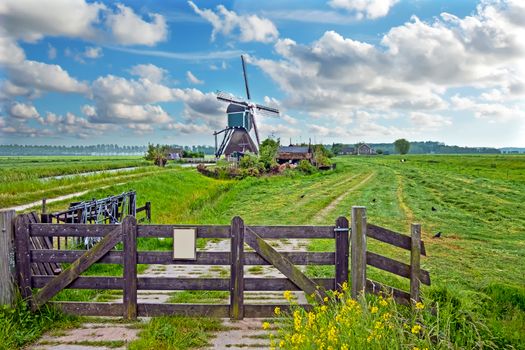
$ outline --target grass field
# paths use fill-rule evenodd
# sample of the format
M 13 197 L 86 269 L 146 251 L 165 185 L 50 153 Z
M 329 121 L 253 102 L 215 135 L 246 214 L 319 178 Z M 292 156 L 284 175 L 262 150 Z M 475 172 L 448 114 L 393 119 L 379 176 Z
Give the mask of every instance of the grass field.
M 203 177 L 194 170 L 171 167 L 160 169 L 145 167 L 123 175 L 97 175 L 83 179 L 65 179 L 62 189 L 34 178 L 3 182 L 0 188 L 0 203 L 23 204 L 23 201 L 38 200 L 44 193 L 48 196 L 75 192 L 77 188 L 93 190 L 83 195 L 81 199 L 88 199 L 122 192 L 129 189 L 137 190 L 139 206 L 146 201 L 152 201 L 154 223 L 179 223 L 228 224 L 233 216 L 239 215 L 249 224 L 332 224 L 339 215 L 349 216 L 352 205 L 366 205 L 368 221 L 407 234 L 411 222 L 421 223 L 428 256 L 422 259 L 423 268 L 430 270 L 433 286 L 423 290 L 429 295 L 445 288 L 466 301 L 474 298 L 486 303 L 485 308 L 493 308 L 495 300 L 504 307 L 487 322 L 514 345 L 525 343 L 525 211 L 525 156 L 452 156 L 427 155 L 423 156 L 402 156 L 408 161 L 402 162 L 398 156 L 368 157 L 336 157 L 337 170 L 311 175 L 291 174 L 273 177 L 249 178 L 239 181 L 221 181 Z M 408 262 L 409 253 L 369 240 L 370 250 Z M 408 281 L 368 267 L 370 277 L 404 289 L 408 288 Z M 160 243 L 151 240 L 140 242 L 142 249 L 170 249 L 169 239 Z M 308 248 L 314 251 L 333 249 L 332 242 L 313 239 Z M 308 274 L 323 276 L 334 272 L 324 268 L 308 269 Z M 50 211 L 67 206 L 68 201 L 50 204 Z M 13 194 L 8 191 L 18 182 L 23 191 Z M 140 159 L 122 159 L 123 164 L 130 161 L 142 166 Z M 38 187 L 26 190 L 24 180 Z M 24 169 L 31 169 L 30 161 L 22 162 Z M 431 238 L 436 232 L 443 232 L 440 239 Z M 36 167 L 47 168 L 42 160 Z M 91 170 L 97 167 L 95 160 Z

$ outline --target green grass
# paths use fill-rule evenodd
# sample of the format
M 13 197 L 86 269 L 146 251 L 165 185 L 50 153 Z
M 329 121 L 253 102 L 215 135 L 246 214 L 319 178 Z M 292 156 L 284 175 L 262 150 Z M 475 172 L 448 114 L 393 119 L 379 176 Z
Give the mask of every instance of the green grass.
M 152 349 L 175 350 L 183 350 L 193 348 L 200 348 L 205 346 L 209 343 L 210 337 L 212 332 L 220 331 L 223 327 L 220 319 L 202 318 L 172 317 L 158 317 L 151 320 L 139 334 L 140 338 L 132 342 L 128 346 L 128 350 L 147 350 Z
M 429 296 L 436 290 L 450 290 L 449 302 L 455 298 L 467 306 L 469 298 L 478 298 L 481 304 L 475 311 L 495 336 L 512 344 L 525 344 L 524 315 L 522 288 L 525 281 L 525 157 L 497 155 L 483 156 L 469 156 L 409 155 L 406 162 L 400 162 L 398 156 L 369 157 L 338 157 L 336 170 L 309 175 L 293 174 L 272 177 L 248 178 L 241 181 L 223 181 L 206 178 L 192 169 L 161 169 L 127 178 L 121 181 L 99 180 L 85 184 L 86 189 L 97 188 L 103 184 L 114 184 L 104 189 L 94 189 L 78 199 L 100 197 L 133 189 L 137 191 L 139 205 L 147 200 L 152 202 L 154 223 L 229 224 L 233 216 L 240 215 L 247 224 L 333 224 L 339 215 L 350 217 L 351 205 L 366 205 L 368 221 L 407 234 L 411 222 L 421 223 L 428 256 L 422 258 L 422 267 L 430 271 L 433 287 L 422 289 Z M 409 252 L 368 239 L 368 246 L 370 250 L 405 262 L 409 262 Z M 369 277 L 399 288 L 408 289 L 408 280 L 369 267 L 367 272 Z M 173 247 L 170 239 L 161 240 L 148 238 L 139 240 L 139 250 L 169 250 Z M 308 249 L 314 251 L 334 250 L 333 240 L 311 240 Z M 313 276 L 333 276 L 333 268 L 308 268 L 308 273 Z M 122 270 L 93 267 L 87 274 L 120 274 Z M 63 209 L 69 201 L 50 204 L 50 210 Z M 84 291 L 68 291 L 71 298 L 79 298 Z M 438 231 L 442 231 L 442 239 L 430 238 Z M 200 248 L 205 244 L 205 240 L 198 240 Z M 86 295 L 84 300 L 91 300 L 92 295 Z

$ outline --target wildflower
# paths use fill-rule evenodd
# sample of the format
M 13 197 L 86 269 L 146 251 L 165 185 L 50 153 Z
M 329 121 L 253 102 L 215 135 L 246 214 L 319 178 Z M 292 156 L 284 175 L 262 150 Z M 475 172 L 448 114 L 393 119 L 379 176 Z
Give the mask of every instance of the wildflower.
M 322 305 L 320 309 L 321 309 L 322 312 L 326 312 L 327 310 L 327 306 L 326 305 Z
M 413 347 L 412 350 L 421 350 L 417 347 Z
M 349 286 L 348 288 L 348 284 L 345 280 L 345 282 L 343 282 L 342 286 L 342 290 L 346 292 L 347 290 L 348 292 Z
M 337 340 L 337 330 L 334 325 L 329 329 L 328 334 L 328 340 L 333 342 Z
M 275 315 L 280 315 L 281 311 L 280 307 L 275 307 L 274 311 Z
M 412 333 L 415 334 L 419 334 L 421 330 L 421 326 L 419 325 L 414 325 L 411 330 Z
M 289 290 L 285 291 L 284 291 L 283 295 L 284 297 L 287 301 L 291 301 L 291 300 L 293 297 L 292 293 L 290 292 L 292 291 L 287 291 Z
M 387 320 L 391 317 L 391 314 L 387 312 L 388 313 L 383 314 L 382 318 L 386 321 Z
M 382 329 L 383 327 L 383 326 L 382 322 L 378 321 L 376 321 L 375 324 L 375 329 Z
M 326 295 L 323 300 L 325 301 L 323 302 L 328 302 L 328 298 Z
M 270 327 L 270 323 L 268 322 L 264 322 L 262 325 L 263 330 L 268 330 Z
M 374 314 L 378 312 L 378 308 L 375 306 L 374 305 L 371 309 L 371 313 Z
M 367 342 L 371 342 L 373 340 L 373 336 L 371 335 L 370 334 L 367 338 Z
M 284 348 L 285 344 L 285 342 L 286 341 L 282 340 L 279 342 L 279 346 L 280 348 Z
M 387 301 L 381 298 L 381 301 L 380 299 L 379 303 L 381 306 L 386 306 L 388 305 Z
M 420 310 L 424 309 L 424 304 L 420 302 L 417 302 L 415 306 L 416 308 L 416 309 Z
M 347 344 L 342 344 L 341 346 L 341 350 L 349 350 L 349 348 Z

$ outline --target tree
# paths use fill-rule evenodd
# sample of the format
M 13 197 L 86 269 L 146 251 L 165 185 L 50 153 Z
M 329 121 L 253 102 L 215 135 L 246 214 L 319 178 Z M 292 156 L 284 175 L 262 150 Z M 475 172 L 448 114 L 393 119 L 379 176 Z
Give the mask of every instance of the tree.
M 399 139 L 394 142 L 394 146 L 397 152 L 403 155 L 403 154 L 407 154 L 410 148 L 410 142 L 405 139 Z
M 159 166 L 164 167 L 167 162 L 168 150 L 168 146 L 164 145 L 165 146 L 162 146 L 158 144 L 155 146 L 152 144 L 148 144 L 148 147 L 147 152 L 144 158 L 147 160 L 151 160 L 153 161 L 155 165 Z
M 277 141 L 270 138 L 268 138 L 262 142 L 259 149 L 259 161 L 263 164 L 265 169 L 269 170 L 276 165 L 277 165 L 276 158 L 279 147 L 279 138 Z

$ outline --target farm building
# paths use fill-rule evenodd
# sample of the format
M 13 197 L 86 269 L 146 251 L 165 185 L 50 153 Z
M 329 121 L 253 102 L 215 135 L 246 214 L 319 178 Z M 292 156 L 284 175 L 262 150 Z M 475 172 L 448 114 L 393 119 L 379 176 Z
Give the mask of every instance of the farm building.
M 168 159 L 171 160 L 178 160 L 182 158 L 183 154 L 183 149 L 181 148 L 170 148 L 167 153 L 168 153 Z
M 302 160 L 307 160 L 311 162 L 313 157 L 313 151 L 311 146 L 295 146 L 292 145 L 288 146 L 281 146 L 279 147 L 276 159 L 279 164 L 289 163 L 293 163 L 293 164 L 297 163 Z
M 355 154 L 355 148 L 353 147 L 347 146 L 343 146 L 339 152 L 338 151 L 338 155 L 351 155 Z
M 354 154 L 361 155 L 375 155 L 376 153 L 376 152 L 373 148 L 368 145 L 363 143 L 364 144 L 360 144 L 356 149 Z

